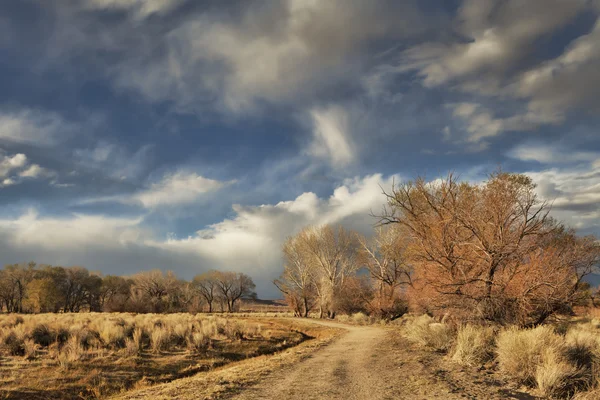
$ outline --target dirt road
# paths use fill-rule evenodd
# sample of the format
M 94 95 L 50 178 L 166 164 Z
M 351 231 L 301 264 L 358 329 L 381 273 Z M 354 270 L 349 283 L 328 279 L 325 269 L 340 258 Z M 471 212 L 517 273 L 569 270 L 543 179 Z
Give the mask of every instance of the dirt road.
M 529 399 L 533 398 L 525 393 L 506 388 L 504 382 L 499 382 L 493 377 L 483 373 L 478 377 L 473 376 L 471 371 L 466 371 L 459 368 L 451 369 L 441 355 L 416 349 L 394 332 L 380 327 L 362 326 L 345 326 L 347 332 L 329 346 L 319 350 L 300 363 L 286 367 L 265 377 L 255 385 L 244 389 L 239 393 L 227 398 L 238 399 L 395 399 Z M 327 322 L 315 321 L 315 323 L 335 325 Z
M 345 329 L 343 333 L 334 339 L 312 340 L 274 355 L 245 360 L 227 367 L 162 384 L 127 392 L 114 397 L 121 400 L 212 399 L 237 399 L 241 400 L 268 399 L 408 399 L 412 400 L 471 399 L 517 399 L 521 400 L 538 399 L 525 388 L 516 386 L 498 373 L 492 365 L 480 368 L 459 366 L 448 359 L 446 355 L 419 348 L 402 337 L 398 327 L 364 326 L 353 326 L 318 320 L 303 319 L 300 324 L 318 324 Z

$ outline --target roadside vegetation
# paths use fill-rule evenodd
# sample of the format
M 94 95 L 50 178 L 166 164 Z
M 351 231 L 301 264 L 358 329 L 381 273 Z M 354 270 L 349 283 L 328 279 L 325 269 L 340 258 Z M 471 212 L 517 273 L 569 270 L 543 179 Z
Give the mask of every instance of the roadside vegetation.
M 236 361 L 278 351 L 297 344 L 307 339 L 288 320 L 268 318 L 248 318 L 211 316 L 203 314 L 194 315 L 186 313 L 162 315 L 152 314 L 101 313 L 69 313 L 71 314 L 0 315 L 0 397 L 10 399 L 59 399 L 102 398 L 108 395 L 188 376 Z

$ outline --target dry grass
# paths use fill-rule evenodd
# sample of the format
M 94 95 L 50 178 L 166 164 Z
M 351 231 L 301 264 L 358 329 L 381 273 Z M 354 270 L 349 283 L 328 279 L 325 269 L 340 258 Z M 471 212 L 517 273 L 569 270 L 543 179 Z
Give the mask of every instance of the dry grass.
M 535 382 L 537 369 L 544 362 L 544 358 L 548 353 L 548 351 L 558 352 L 562 351 L 563 338 L 555 333 L 551 326 L 542 326 L 534 329 L 527 329 L 521 330 L 517 328 L 510 328 L 500 332 L 497 341 L 497 356 L 500 370 L 509 376 L 522 382 L 531 384 Z
M 303 336 L 286 328 L 286 321 L 281 319 L 242 319 L 226 316 L 179 314 L 160 315 L 150 314 L 83 313 L 79 314 L 0 315 L 0 397 L 7 398 L 51 399 L 58 398 L 93 398 L 139 386 L 142 379 L 145 385 L 168 381 L 252 356 L 271 353 L 304 340 Z
M 470 325 L 466 325 L 459 328 L 456 339 L 452 360 L 460 364 L 469 366 L 480 365 L 488 361 L 494 357 L 495 337 L 495 332 L 493 328 Z
M 432 318 L 426 315 L 423 315 L 418 317 L 408 316 L 404 318 L 403 332 L 405 337 L 409 340 L 422 346 L 433 350 L 443 352 L 448 350 L 453 345 L 455 333 L 452 328 L 447 324 L 437 322 Z

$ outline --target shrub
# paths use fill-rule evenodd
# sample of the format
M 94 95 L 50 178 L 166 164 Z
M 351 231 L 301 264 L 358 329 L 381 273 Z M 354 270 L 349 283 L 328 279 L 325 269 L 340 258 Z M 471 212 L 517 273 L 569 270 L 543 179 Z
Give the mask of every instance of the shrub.
M 50 346 L 56 339 L 47 325 L 43 324 L 38 324 L 33 328 L 31 335 L 35 343 L 41 346 L 46 347 Z
M 167 329 L 159 327 L 155 327 L 151 333 L 151 345 L 153 353 L 159 353 L 165 348 L 168 343 L 170 334 Z
M 552 330 L 552 328 L 546 326 L 543 326 L 532 329 L 528 329 L 520 330 L 514 327 L 501 331 L 498 336 L 497 343 L 497 356 L 500 370 L 506 374 L 524 383 L 533 384 L 536 379 L 536 374 L 538 366 L 542 364 L 545 353 L 548 349 L 557 353 L 562 352 L 563 339 Z
M 235 340 L 243 340 L 245 332 L 245 328 L 246 328 L 245 324 L 237 321 L 228 321 L 224 327 L 224 331 L 225 335 L 230 339 Z
M 354 313 L 351 318 L 353 322 L 359 325 L 366 325 L 368 324 L 370 320 L 368 316 L 362 312 L 356 312 L 358 313 Z
M 206 335 L 201 332 L 194 332 L 189 335 L 187 339 L 188 347 L 191 350 L 197 352 L 204 352 L 210 348 L 211 342 L 210 337 Z
M 494 350 L 495 333 L 492 327 L 483 327 L 471 325 L 467 325 L 459 328 L 457 335 L 455 348 L 452 360 L 460 364 L 473 366 L 484 363 L 493 358 Z
M 535 380 L 539 389 L 545 396 L 553 398 L 562 398 L 572 396 L 578 388 L 585 387 L 589 380 L 584 369 L 575 367 L 564 360 L 561 354 L 557 353 L 556 349 L 549 347 L 543 351 L 541 363 L 536 367 Z
M 404 334 L 407 339 L 424 347 L 432 349 L 436 351 L 447 351 L 452 344 L 454 337 L 454 332 L 448 324 L 434 322 L 433 318 L 426 315 L 410 318 L 406 320 L 404 327 Z

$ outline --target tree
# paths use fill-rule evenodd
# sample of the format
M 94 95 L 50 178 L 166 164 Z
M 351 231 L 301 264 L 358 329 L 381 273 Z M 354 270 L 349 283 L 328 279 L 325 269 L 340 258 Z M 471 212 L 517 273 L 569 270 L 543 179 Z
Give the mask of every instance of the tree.
M 211 313 L 213 312 L 213 305 L 219 295 L 217 280 L 219 272 L 214 270 L 212 270 L 196 276 L 192 279 L 192 285 L 198 292 L 206 302 L 208 305 L 208 312 Z
M 216 282 L 217 290 L 224 300 L 227 306 L 227 311 L 232 313 L 235 309 L 235 305 L 238 300 L 245 297 L 255 297 L 256 295 L 254 291 L 255 285 L 251 278 L 247 275 L 242 273 L 228 272 L 218 272 L 215 274 L 216 278 Z
M 280 278 L 273 282 L 285 296 L 288 303 L 292 308 L 296 316 L 308 317 L 309 313 L 314 306 L 317 297 L 314 277 L 315 271 L 305 246 L 309 240 L 310 230 L 304 229 L 295 237 L 289 237 L 283 245 L 283 251 L 285 259 L 284 271 Z
M 26 288 L 29 282 L 33 279 L 35 264 L 32 262 L 28 264 L 15 264 L 5 266 L 4 270 L 0 271 L 0 299 L 7 312 L 14 312 L 18 313 L 23 312 L 23 303 L 26 297 Z
M 122 312 L 126 311 L 126 308 L 131 296 L 131 288 L 133 284 L 133 280 L 122 277 L 112 275 L 108 275 L 103 278 L 99 293 L 99 305 L 102 311 L 117 312 Z
M 132 277 L 133 283 L 131 290 L 134 307 L 138 311 L 143 311 L 148 309 L 154 312 L 163 312 L 168 306 L 168 295 L 172 294 L 177 284 L 177 279 L 173 273 L 169 270 L 166 274 L 159 270 L 153 270 L 136 274 Z
M 358 268 L 356 253 L 356 235 L 340 226 L 335 228 L 329 225 L 319 226 L 320 227 L 309 226 L 287 242 L 288 260 L 288 276 L 284 276 L 278 281 L 282 286 L 279 288 L 291 293 L 292 302 L 299 301 L 297 284 L 290 281 L 299 277 L 306 278 L 306 282 L 300 284 L 307 289 L 306 297 L 314 288 L 319 304 L 319 312 L 321 319 L 326 313 L 329 318 L 335 318 L 340 294 L 347 277 L 355 273 Z
M 574 302 L 583 276 L 590 273 L 599 260 L 598 244 L 594 238 L 580 238 L 549 216 L 550 206 L 536 197 L 534 184 L 528 176 L 501 172 L 492 173 L 486 182 L 476 185 L 458 181 L 452 174 L 444 180 L 430 182 L 420 179 L 397 186 L 387 195 L 388 205 L 380 219 L 383 224 L 400 224 L 410 233 L 409 251 L 415 270 L 414 293 L 429 310 L 451 311 L 503 323 L 516 323 L 527 326 L 542 323 L 547 317 L 568 307 Z
M 412 268 L 409 263 L 408 256 L 409 234 L 398 225 L 389 225 L 376 228 L 374 238 L 368 239 L 359 235 L 359 262 L 366 267 L 377 289 L 371 304 L 372 311 L 386 319 L 395 319 L 406 313 L 406 303 L 402 296 L 401 289 L 411 285 Z

